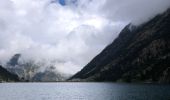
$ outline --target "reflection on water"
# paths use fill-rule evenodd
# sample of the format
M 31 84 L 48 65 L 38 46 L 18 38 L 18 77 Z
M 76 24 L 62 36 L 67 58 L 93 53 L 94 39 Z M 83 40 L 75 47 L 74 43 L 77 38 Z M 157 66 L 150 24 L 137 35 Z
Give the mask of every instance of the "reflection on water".
M 166 85 L 151 85 L 145 84 L 141 85 L 129 84 L 123 84 L 103 83 L 1 83 L 0 86 L 0 100 L 170 100 L 170 86 Z

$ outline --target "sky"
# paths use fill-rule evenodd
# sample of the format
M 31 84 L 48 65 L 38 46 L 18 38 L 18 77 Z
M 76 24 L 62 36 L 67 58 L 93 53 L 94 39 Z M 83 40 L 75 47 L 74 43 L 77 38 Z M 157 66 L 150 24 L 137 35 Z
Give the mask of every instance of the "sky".
M 59 0 L 59 3 L 64 6 L 65 4 L 65 0 Z
M 60 72 L 64 73 L 73 74 L 79 71 L 98 54 L 109 44 L 117 37 L 119 33 L 127 24 L 132 23 L 135 25 L 139 25 L 147 21 L 152 18 L 156 15 L 164 12 L 168 8 L 170 7 L 170 0 L 0 0 L 0 63 L 5 64 L 14 54 L 18 53 L 22 54 L 20 61 L 33 60 L 37 62 L 45 62 L 52 65 Z

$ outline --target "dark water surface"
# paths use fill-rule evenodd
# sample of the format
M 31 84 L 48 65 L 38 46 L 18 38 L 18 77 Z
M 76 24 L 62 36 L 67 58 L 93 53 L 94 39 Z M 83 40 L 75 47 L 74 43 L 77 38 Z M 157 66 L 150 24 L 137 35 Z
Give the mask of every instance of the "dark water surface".
M 1 83 L 0 86 L 0 100 L 170 100 L 170 85 L 151 85 L 145 84 L 141 85 L 129 84 L 124 84 L 104 83 Z

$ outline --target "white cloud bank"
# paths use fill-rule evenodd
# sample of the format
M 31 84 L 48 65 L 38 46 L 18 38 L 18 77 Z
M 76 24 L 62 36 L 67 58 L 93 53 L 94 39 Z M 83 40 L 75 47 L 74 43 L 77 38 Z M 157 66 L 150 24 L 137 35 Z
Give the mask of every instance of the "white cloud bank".
M 139 24 L 145 21 L 159 13 L 161 13 L 167 9 L 170 5 L 170 0 L 105 0 L 65 0 L 66 5 L 60 5 L 57 1 L 55 2 L 51 0 L 0 0 L 0 59 L 1 63 L 8 61 L 13 54 L 17 53 L 21 53 L 23 59 L 31 59 L 41 61 L 55 62 L 55 67 L 61 72 L 66 73 L 73 74 L 80 70 L 83 67 L 106 46 L 113 41 L 124 26 L 130 22 L 137 24 Z

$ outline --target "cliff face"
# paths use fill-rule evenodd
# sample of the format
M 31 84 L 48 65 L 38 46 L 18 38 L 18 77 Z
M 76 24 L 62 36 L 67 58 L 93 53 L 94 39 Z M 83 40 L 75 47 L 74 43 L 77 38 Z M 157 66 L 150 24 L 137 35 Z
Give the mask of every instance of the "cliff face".
M 9 72 L 4 68 L 1 66 L 0 67 L 0 82 L 12 82 L 19 81 L 19 80 L 18 76 Z
M 160 15 L 157 16 L 148 22 L 140 26 L 136 27 L 130 24 L 125 27 L 121 32 L 117 39 L 116 39 L 108 46 L 78 73 L 71 78 L 72 80 L 89 81 L 113 81 L 134 82 L 161 82 L 170 83 L 170 28 L 170 9 L 164 13 Z

